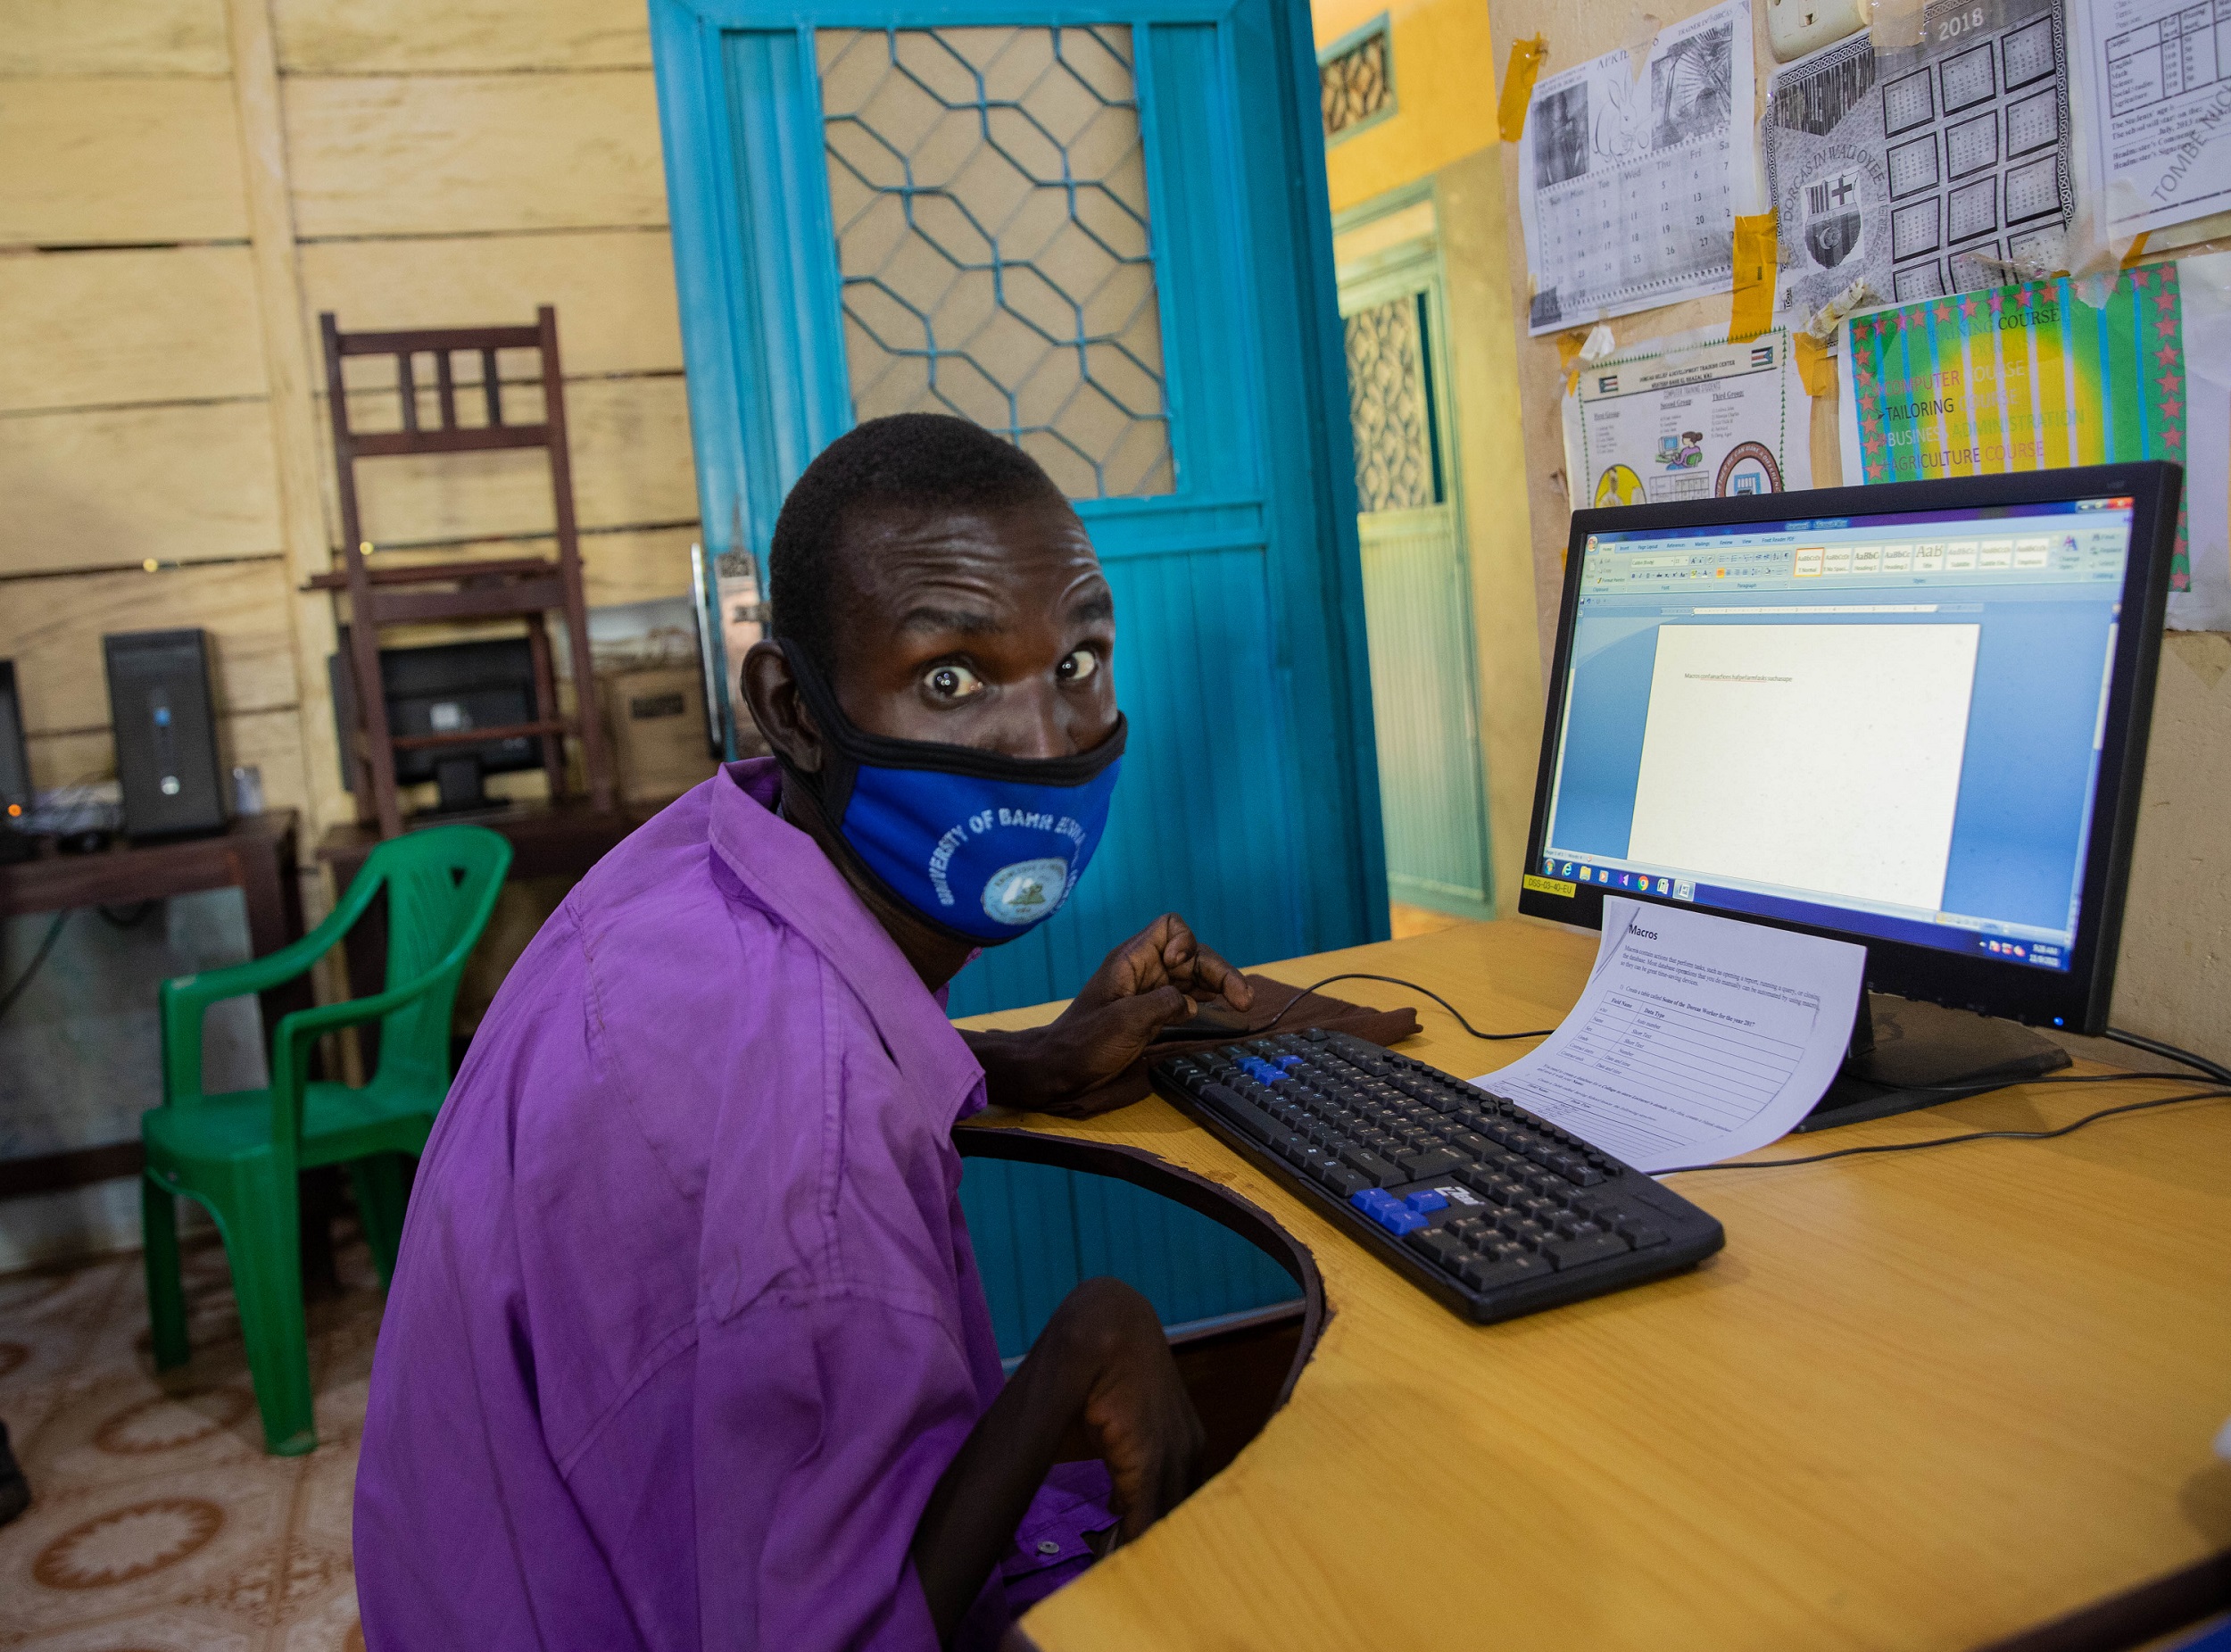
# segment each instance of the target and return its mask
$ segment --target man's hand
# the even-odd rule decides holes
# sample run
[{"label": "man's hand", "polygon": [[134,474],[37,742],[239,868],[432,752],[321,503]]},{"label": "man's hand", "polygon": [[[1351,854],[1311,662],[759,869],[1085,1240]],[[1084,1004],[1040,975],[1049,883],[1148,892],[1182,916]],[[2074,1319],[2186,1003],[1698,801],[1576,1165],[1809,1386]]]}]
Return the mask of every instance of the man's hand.
[{"label": "man's hand", "polygon": [[1047,1332],[1061,1328],[1066,1357],[1091,1374],[1079,1417],[1087,1439],[1109,1472],[1121,1542],[1132,1540],[1184,1498],[1190,1490],[1206,1435],[1151,1304],[1139,1292],[1110,1277],[1084,1282],[1064,1300]]},{"label": "man's hand", "polygon": [[1138,1536],[1190,1492],[1205,1435],[1152,1306],[1137,1291],[1110,1277],[1082,1283],[1064,1299],[1029,1352],[938,1482],[916,1529],[911,1556],[941,1640],[948,1639],[1006,1547],[1050,1465],[1064,1457],[1064,1438],[1077,1432],[1109,1469],[1122,1542]]},{"label": "man's hand", "polygon": [[1069,1100],[1116,1075],[1137,1059],[1161,1029],[1195,1016],[1199,1001],[1212,998],[1241,1013],[1252,1004],[1252,993],[1242,975],[1216,953],[1199,944],[1182,917],[1166,913],[1111,953],[1060,1017],[1044,1027],[1019,1033],[968,1033],[964,1035],[985,1069],[990,1098],[1001,1106],[1059,1114],[1074,1113]]}]

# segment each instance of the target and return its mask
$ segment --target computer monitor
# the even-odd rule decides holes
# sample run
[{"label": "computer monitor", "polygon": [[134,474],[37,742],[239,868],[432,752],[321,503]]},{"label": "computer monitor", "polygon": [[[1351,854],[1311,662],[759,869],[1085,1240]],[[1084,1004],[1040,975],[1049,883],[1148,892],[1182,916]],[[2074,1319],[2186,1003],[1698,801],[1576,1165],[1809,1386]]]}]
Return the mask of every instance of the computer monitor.
[{"label": "computer monitor", "polygon": [[2148,463],[1582,511],[1573,516],[1521,911],[1597,927],[1606,892],[1679,905],[1863,943],[1872,990],[2039,1025],[2096,1034],[2106,1020],[2182,483],[2177,466]]},{"label": "computer monitor", "polygon": [[[396,735],[453,734],[481,726],[513,726],[535,721],[535,677],[530,643],[523,637],[380,650],[380,668],[389,728]],[[538,738],[516,736],[481,743],[402,749],[394,753],[398,784],[435,782],[439,785],[438,812],[452,812],[489,807],[481,782],[486,774],[537,769],[543,763]],[[353,791],[354,768],[346,746],[357,721],[348,627],[340,628],[340,651],[328,658],[328,674],[336,705],[344,785]]]}]

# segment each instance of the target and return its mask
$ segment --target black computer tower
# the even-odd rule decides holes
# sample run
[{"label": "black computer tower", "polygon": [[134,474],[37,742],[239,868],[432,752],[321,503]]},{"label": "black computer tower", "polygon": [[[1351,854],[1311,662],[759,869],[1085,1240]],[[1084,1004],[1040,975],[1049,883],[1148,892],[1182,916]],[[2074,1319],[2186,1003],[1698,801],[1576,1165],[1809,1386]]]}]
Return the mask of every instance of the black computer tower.
[{"label": "black computer tower", "polygon": [[217,743],[207,634],[201,628],[110,635],[103,638],[126,834],[137,839],[211,832],[223,828],[228,817]]}]

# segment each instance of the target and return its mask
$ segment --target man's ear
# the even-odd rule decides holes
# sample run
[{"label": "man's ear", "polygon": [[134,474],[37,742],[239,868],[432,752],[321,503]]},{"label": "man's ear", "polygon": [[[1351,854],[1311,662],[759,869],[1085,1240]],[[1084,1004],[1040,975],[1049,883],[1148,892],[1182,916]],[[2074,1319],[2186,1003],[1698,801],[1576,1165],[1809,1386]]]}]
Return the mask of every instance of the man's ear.
[{"label": "man's ear", "polygon": [[770,746],[799,773],[819,774],[825,761],[823,739],[805,705],[789,660],[776,642],[762,639],[750,649],[742,666],[741,685],[755,722]]}]

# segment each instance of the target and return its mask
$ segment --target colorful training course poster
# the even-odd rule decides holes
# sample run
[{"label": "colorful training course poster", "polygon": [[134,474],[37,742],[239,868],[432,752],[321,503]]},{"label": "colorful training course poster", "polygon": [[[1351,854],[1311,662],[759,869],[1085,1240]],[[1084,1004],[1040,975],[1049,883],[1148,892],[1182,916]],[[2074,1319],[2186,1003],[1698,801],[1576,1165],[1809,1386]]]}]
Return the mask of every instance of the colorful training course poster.
[{"label": "colorful training course poster", "polygon": [[[1858,479],[1864,483],[1937,478],[2152,459],[2187,463],[2187,390],[2177,271],[2171,264],[2127,270],[2101,308],[2078,301],[2068,278],[1933,298],[1864,314],[1845,322],[1841,354],[1843,452],[1858,457]],[[2190,585],[2186,522],[2181,509],[2171,589],[2184,592]]]}]

